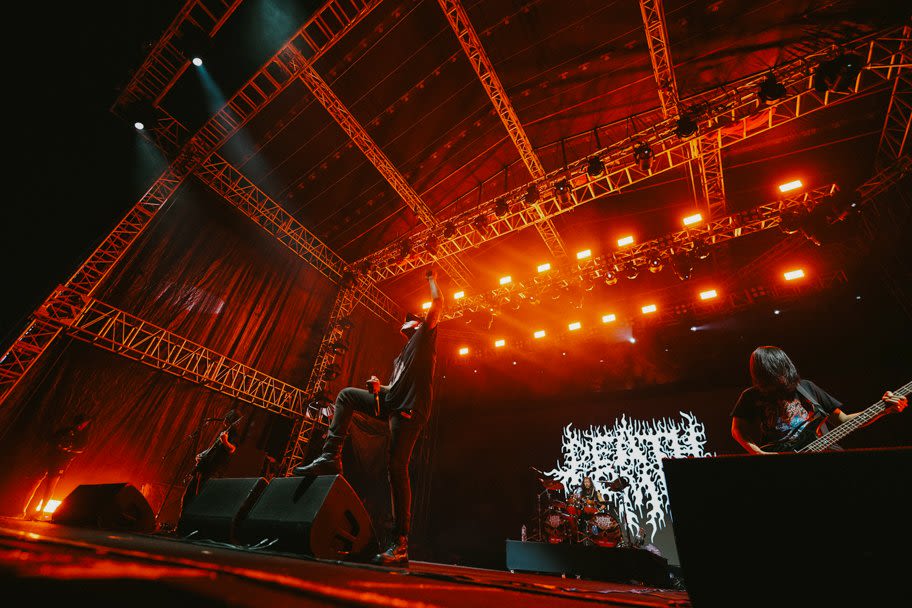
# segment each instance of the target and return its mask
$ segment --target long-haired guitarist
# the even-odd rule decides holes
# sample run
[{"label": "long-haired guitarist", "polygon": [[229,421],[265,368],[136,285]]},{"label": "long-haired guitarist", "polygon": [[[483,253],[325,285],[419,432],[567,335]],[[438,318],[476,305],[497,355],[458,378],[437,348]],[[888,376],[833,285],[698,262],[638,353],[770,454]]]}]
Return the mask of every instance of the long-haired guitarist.
[{"label": "long-haired guitarist", "polygon": [[[811,381],[800,377],[795,365],[783,350],[774,346],[760,346],[752,352],[749,363],[752,386],[743,391],[731,413],[732,420],[731,435],[746,451],[753,454],[769,454],[787,451],[798,451],[822,434],[831,433],[836,427],[848,423],[866,425],[883,415],[902,411],[908,404],[907,397],[886,391],[882,398],[883,405],[872,412],[845,413],[840,402]],[[836,443],[829,449],[840,449]]]},{"label": "long-haired guitarist", "polygon": [[214,441],[207,449],[196,455],[196,461],[192,470],[181,502],[181,514],[199,493],[203,483],[211,477],[220,475],[227,465],[231,456],[236,450],[238,439],[236,424],[240,421],[241,417],[236,410],[231,409],[222,416],[223,427]]}]

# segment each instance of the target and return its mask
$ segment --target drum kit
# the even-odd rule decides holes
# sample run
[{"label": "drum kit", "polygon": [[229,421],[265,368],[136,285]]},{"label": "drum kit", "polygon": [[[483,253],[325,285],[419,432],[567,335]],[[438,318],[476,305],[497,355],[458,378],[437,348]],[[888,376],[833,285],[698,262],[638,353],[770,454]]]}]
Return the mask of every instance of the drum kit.
[{"label": "drum kit", "polygon": [[[563,482],[546,478],[541,472],[536,470],[542,489],[539,499],[540,540],[549,543],[580,543],[605,547],[626,546],[625,536],[619,519],[606,504],[585,498],[578,493],[567,494]],[[620,492],[629,485],[625,478],[619,478],[605,485],[606,489],[613,492]]]}]

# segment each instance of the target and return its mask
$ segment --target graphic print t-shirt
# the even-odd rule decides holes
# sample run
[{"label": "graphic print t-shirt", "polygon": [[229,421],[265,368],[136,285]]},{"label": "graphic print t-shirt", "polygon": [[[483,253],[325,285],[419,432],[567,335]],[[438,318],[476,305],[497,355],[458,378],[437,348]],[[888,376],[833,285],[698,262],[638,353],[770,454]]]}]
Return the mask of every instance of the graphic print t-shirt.
[{"label": "graphic print t-shirt", "polygon": [[[732,411],[730,416],[753,420],[759,420],[761,429],[760,445],[781,441],[784,438],[799,434],[813,418],[813,405],[802,399],[798,393],[780,407],[775,401],[768,398],[753,386],[743,391]],[[840,402],[809,380],[801,380],[800,384],[813,398],[823,411],[829,414],[843,406]]]}]

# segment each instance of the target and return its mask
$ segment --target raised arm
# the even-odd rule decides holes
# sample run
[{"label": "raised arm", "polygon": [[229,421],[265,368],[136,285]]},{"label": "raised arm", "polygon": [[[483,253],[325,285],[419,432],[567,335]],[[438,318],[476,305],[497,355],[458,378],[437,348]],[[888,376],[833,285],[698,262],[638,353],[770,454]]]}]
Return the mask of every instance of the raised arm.
[{"label": "raised arm", "polygon": [[433,329],[438,323],[444,304],[444,298],[437,284],[437,278],[436,269],[431,268],[426,271],[426,278],[428,281],[432,300],[432,304],[429,310],[425,321],[429,329]]}]

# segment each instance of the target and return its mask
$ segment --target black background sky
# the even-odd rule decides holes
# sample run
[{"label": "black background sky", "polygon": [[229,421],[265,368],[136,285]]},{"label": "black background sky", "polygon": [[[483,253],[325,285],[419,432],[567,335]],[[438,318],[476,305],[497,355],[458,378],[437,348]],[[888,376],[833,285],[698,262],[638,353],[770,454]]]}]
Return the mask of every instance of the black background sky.
[{"label": "black background sky", "polygon": [[109,111],[118,90],[145,55],[144,41],[156,41],[184,3],[177,0],[103,0],[90,2],[42,3],[17,3],[15,12],[6,22],[4,44],[7,108],[6,131],[7,185],[0,217],[0,238],[5,277],[0,318],[0,333],[5,347],[23,329],[29,315],[58,283],[63,283],[155,179],[155,175],[143,175],[134,162],[137,135],[132,127]]}]

